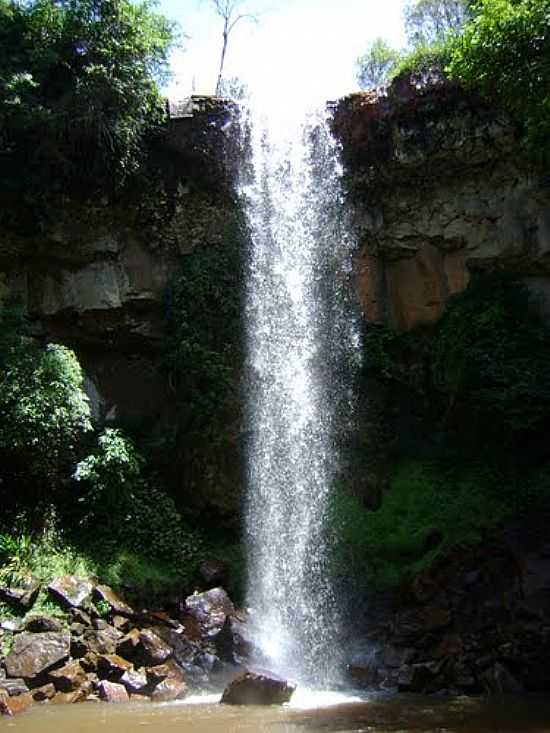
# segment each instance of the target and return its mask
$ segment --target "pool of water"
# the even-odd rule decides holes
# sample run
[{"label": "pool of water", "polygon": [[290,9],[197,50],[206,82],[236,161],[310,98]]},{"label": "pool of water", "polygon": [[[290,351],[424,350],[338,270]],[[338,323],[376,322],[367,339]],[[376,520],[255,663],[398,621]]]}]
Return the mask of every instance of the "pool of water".
[{"label": "pool of water", "polygon": [[359,733],[410,732],[419,733],[550,733],[550,701],[547,697],[531,696],[486,699],[461,697],[446,700],[402,695],[388,698],[346,696],[333,693],[302,694],[297,696],[292,705],[279,708],[241,708],[218,705],[216,697],[192,698],[184,703],[113,705],[89,702],[70,706],[45,705],[36,707],[18,717],[0,719],[0,730],[12,730],[16,733],[83,733],[103,731],[111,733],[173,733]]}]

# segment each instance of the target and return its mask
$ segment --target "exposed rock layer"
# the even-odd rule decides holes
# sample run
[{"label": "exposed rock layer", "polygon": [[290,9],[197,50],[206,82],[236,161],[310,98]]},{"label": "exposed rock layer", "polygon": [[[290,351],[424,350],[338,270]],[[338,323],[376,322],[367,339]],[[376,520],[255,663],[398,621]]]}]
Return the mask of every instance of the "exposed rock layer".
[{"label": "exposed rock layer", "polygon": [[371,93],[355,94],[341,100],[336,109],[334,128],[341,141],[351,197],[355,206],[361,245],[355,260],[356,289],[366,321],[407,329],[439,319],[450,296],[464,289],[475,271],[510,270],[522,277],[540,300],[543,311],[550,316],[550,192],[547,179],[526,160],[516,128],[507,117],[445,81],[418,90],[409,79],[400,79],[390,87],[388,95],[380,98]]}]

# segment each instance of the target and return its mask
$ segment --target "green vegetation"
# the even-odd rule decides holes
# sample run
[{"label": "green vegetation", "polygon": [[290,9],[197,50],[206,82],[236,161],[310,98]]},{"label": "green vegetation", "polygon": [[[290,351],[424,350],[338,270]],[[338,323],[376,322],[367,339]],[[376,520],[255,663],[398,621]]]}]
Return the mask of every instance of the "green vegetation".
[{"label": "green vegetation", "polygon": [[382,506],[377,511],[369,511],[355,498],[340,493],[334,504],[335,527],[342,541],[342,550],[335,569],[339,574],[380,587],[397,586],[433,563],[438,556],[457,546],[471,544],[481,540],[484,532],[502,522],[535,512],[550,499],[548,468],[536,469],[526,473],[503,471],[502,467],[487,461],[463,465],[463,460],[458,455],[451,461],[410,461],[398,465],[387,488]]},{"label": "green vegetation", "polygon": [[[168,52],[174,40],[174,28],[164,17],[153,12],[148,1],[134,3],[129,0],[34,0],[24,3],[12,0],[0,0],[0,194],[31,197],[35,202],[50,192],[107,191],[123,184],[139,167],[144,154],[146,137],[158,127],[165,114],[157,84],[166,74]],[[9,209],[2,213],[9,218]]]},{"label": "green vegetation", "polygon": [[0,343],[0,363],[2,367],[0,378],[0,456],[5,472],[26,492],[30,492],[34,500],[39,499],[36,487],[40,483],[42,495],[53,490],[75,456],[77,445],[87,431],[91,430],[89,403],[82,390],[82,371],[74,353],[59,344],[49,344],[42,350],[24,332],[21,318],[13,308],[0,308],[0,322],[3,334]]},{"label": "green vegetation", "polygon": [[189,584],[203,553],[203,539],[182,518],[171,499],[146,472],[145,460],[133,442],[118,429],[108,428],[96,435],[92,429],[88,401],[82,390],[82,371],[74,353],[56,343],[40,348],[27,334],[28,330],[17,308],[1,306],[0,311],[0,362],[2,366],[0,381],[0,444],[2,517],[0,521],[0,582],[23,583],[31,577],[44,583],[61,574],[94,575],[116,585],[155,585]]},{"label": "green vegetation", "polygon": [[356,60],[356,77],[361,89],[368,90],[379,87],[387,83],[389,79],[393,76],[393,72],[401,57],[401,53],[397,50],[390,47],[383,38],[377,38],[368,46],[366,52]]},{"label": "green vegetation", "polygon": [[547,433],[550,422],[550,333],[526,288],[509,276],[497,274],[476,277],[463,293],[452,298],[442,319],[435,326],[401,334],[385,328],[369,330],[365,339],[365,371],[386,383],[389,391],[421,397],[414,402],[425,405],[423,419],[427,431],[438,436],[429,460],[397,450],[391,459],[394,466],[380,509],[370,512],[352,498],[340,495],[335,510],[347,548],[340,567],[354,568],[360,578],[362,567],[374,584],[395,585],[432,563],[437,555],[457,545],[476,542],[485,530],[504,522],[537,513],[550,502],[550,466],[547,455]]},{"label": "green vegetation", "polygon": [[478,90],[510,112],[517,120],[525,125],[531,150],[547,156],[550,152],[550,0],[478,0],[473,6],[474,17],[454,43],[449,69],[450,74],[468,88]]},{"label": "green vegetation", "polygon": [[406,34],[410,46],[415,49],[440,44],[450,35],[458,34],[470,17],[470,7],[471,3],[467,0],[408,0],[404,12]]}]

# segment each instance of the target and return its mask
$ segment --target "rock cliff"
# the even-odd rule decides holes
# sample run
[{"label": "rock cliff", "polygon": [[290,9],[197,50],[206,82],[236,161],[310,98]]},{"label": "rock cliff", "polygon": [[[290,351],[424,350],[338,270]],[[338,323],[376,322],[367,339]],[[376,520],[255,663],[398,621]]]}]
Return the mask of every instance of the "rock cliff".
[{"label": "rock cliff", "polygon": [[350,197],[354,204],[361,245],[356,257],[356,286],[361,308],[368,322],[383,323],[402,330],[433,322],[440,317],[450,296],[465,289],[474,271],[510,270],[520,275],[541,301],[541,307],[550,317],[550,190],[548,178],[529,164],[522,152],[518,131],[508,118],[477,98],[439,77],[426,86],[419,86],[414,79],[397,79],[384,97],[369,93],[354,94],[341,100],[335,108],[334,129],[341,142]]}]

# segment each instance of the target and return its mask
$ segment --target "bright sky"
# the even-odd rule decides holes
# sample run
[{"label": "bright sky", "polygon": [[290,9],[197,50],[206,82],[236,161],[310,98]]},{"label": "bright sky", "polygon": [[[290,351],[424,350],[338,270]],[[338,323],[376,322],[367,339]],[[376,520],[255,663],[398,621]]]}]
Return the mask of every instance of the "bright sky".
[{"label": "bright sky", "polygon": [[[240,12],[254,12],[260,16],[256,24],[243,19],[235,28],[230,37],[224,72],[225,77],[237,76],[248,83],[252,90],[267,90],[279,99],[290,100],[300,94],[318,102],[333,99],[357,89],[354,73],[354,61],[363,52],[368,42],[378,36],[384,36],[393,46],[404,46],[402,15],[404,0],[242,0]],[[222,20],[213,11],[211,0],[160,0],[159,10],[169,17],[178,21],[189,38],[184,41],[184,50],[175,52],[172,62],[174,78],[168,89],[169,96],[182,98],[192,93],[213,93],[217,75],[221,45]]]}]

